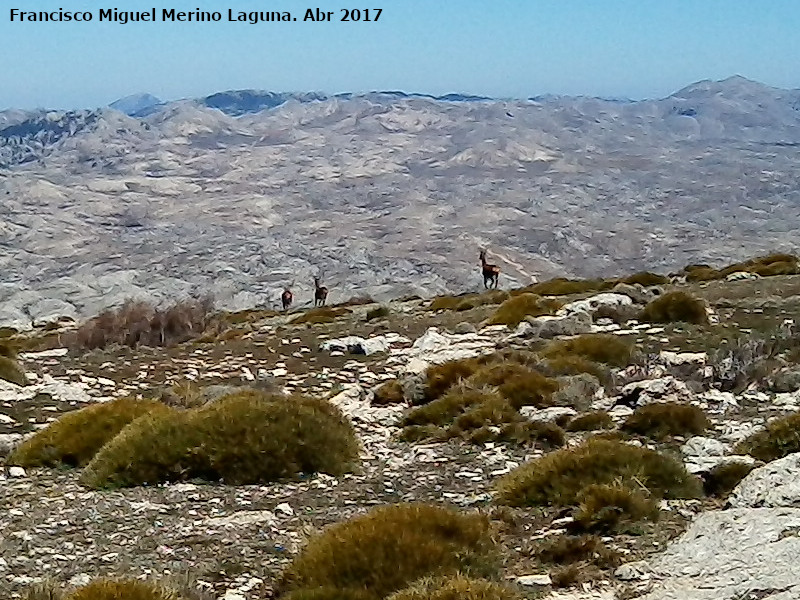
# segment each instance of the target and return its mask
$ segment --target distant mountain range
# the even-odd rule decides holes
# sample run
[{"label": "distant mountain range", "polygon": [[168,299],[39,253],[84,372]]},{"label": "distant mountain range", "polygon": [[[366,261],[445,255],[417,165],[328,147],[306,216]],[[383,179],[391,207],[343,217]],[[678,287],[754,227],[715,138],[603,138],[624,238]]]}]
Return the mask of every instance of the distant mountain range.
[{"label": "distant mountain range", "polygon": [[296,281],[296,298],[308,296],[312,275],[321,271],[333,301],[364,292],[381,299],[408,293],[429,294],[478,288],[477,248],[484,245],[502,269],[501,284],[559,275],[596,276],[656,265],[667,271],[694,260],[727,262],[764,251],[797,249],[800,218],[800,181],[797,168],[800,145],[800,91],[774,88],[741,77],[698,82],[661,99],[638,101],[558,96],[511,100],[452,94],[440,97],[391,91],[360,94],[280,93],[250,90],[223,92],[199,99],[164,102],[149,94],[130,95],[103,109],[67,111],[0,110],[0,317],[0,323],[24,324],[58,314],[84,316],[134,295],[165,301],[186,294],[213,291],[222,305],[233,308],[274,303],[283,285]]}]

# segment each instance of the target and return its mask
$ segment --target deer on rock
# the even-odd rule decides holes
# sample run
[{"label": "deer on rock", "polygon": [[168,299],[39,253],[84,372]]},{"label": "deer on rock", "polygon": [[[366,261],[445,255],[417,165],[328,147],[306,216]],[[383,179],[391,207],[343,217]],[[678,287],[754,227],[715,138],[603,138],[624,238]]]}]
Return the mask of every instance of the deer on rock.
[{"label": "deer on rock", "polygon": [[314,306],[324,306],[325,304],[328,293],[328,288],[320,285],[320,277],[314,277],[315,290],[314,301]]},{"label": "deer on rock", "polygon": [[489,289],[491,287],[496,289],[498,285],[498,281],[500,272],[500,268],[496,265],[487,263],[486,258],[487,253],[486,249],[482,249],[480,253],[480,258],[485,289]]}]

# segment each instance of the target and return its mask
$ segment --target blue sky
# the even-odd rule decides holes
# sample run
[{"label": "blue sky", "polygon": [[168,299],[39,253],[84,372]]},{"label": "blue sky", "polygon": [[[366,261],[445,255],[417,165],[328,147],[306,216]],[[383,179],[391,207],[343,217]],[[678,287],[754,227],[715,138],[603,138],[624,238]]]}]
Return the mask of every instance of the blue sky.
[{"label": "blue sky", "polygon": [[[189,4],[129,0],[115,6],[124,10],[175,8],[181,10],[288,10],[301,17],[295,23],[229,24],[148,23],[121,25],[97,22],[96,11],[116,5],[98,0],[7,0],[0,12],[0,107],[98,107],[130,93],[150,92],[164,99],[200,96],[227,89],[255,88],[277,91],[363,91],[386,89],[442,94],[455,91],[503,97],[525,97],[547,93],[597,95],[635,98],[662,97],[694,81],[738,74],[779,87],[800,88],[800,0],[459,0],[351,0],[303,2],[298,0],[195,0]],[[378,23],[302,23],[305,8],[339,11],[343,7],[384,8]],[[95,23],[10,23],[9,12],[12,7],[28,10],[93,10]]]}]

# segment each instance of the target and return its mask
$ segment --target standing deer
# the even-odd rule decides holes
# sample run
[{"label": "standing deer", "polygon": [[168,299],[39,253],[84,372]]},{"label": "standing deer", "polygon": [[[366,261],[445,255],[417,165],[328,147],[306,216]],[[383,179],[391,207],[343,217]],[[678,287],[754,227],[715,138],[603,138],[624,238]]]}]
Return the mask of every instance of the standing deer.
[{"label": "standing deer", "polygon": [[314,306],[324,306],[325,304],[328,293],[328,288],[320,285],[320,277],[314,277],[315,289],[315,301]]},{"label": "standing deer", "polygon": [[282,306],[285,312],[293,302],[293,295],[289,287],[285,287],[283,292],[281,296],[281,300]]},{"label": "standing deer", "polygon": [[484,285],[487,290],[490,287],[497,288],[498,284],[498,280],[500,272],[500,268],[498,266],[486,263],[486,256],[487,252],[486,249],[482,249],[480,253],[480,258],[482,269],[482,273],[484,281]]}]

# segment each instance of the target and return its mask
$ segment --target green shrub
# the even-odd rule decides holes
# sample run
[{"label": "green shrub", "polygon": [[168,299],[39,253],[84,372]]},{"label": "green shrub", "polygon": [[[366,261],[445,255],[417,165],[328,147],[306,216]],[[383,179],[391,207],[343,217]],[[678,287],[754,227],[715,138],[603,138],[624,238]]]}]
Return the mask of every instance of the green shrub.
[{"label": "green shrub", "polygon": [[800,451],[800,414],[795,414],[776,419],[768,423],[765,429],[751,435],[736,446],[736,452],[748,454],[761,461],[770,462],[796,452]]},{"label": "green shrub", "polygon": [[703,488],[706,495],[717,497],[725,497],[753,470],[754,465],[747,464],[742,462],[729,462],[715,465],[703,478]]},{"label": "green shrub", "polygon": [[366,321],[370,321],[374,320],[388,317],[391,313],[390,309],[386,306],[380,306],[375,308],[368,311],[366,315]]},{"label": "green shrub", "polygon": [[120,398],[107,402],[93,405],[68,413],[24,441],[9,457],[9,463],[25,467],[66,465],[73,466],[85,466],[101,448],[112,439],[129,423],[145,414],[156,411],[167,412],[167,407],[155,400],[139,400],[131,398]]},{"label": "green shrub", "polygon": [[708,324],[708,318],[703,301],[683,291],[674,291],[662,295],[648,303],[641,313],[640,320],[655,323],[684,322],[698,324]]},{"label": "green shrub", "polygon": [[467,381],[472,386],[494,386],[504,396],[515,409],[525,406],[547,407],[552,404],[551,395],[559,389],[559,384],[556,380],[549,378],[537,371],[515,362],[504,361],[490,363],[477,370]]},{"label": "green shrub", "polygon": [[666,276],[645,271],[642,271],[626,277],[620,280],[620,282],[632,285],[637,284],[647,287],[670,284],[670,279]]},{"label": "green shrub", "polygon": [[457,574],[457,575],[445,578],[426,578],[419,581],[410,587],[390,595],[388,600],[523,600],[519,593],[506,585],[482,579],[476,579]]},{"label": "green shrub", "polygon": [[567,431],[575,432],[582,431],[591,431],[609,429],[614,429],[614,422],[608,412],[604,411],[594,411],[576,417],[569,422],[567,426]]},{"label": "green shrub", "polygon": [[543,352],[544,356],[551,362],[565,356],[578,356],[596,362],[616,367],[623,367],[628,365],[632,359],[634,347],[630,342],[611,334],[585,334],[564,340],[555,340],[548,343]]},{"label": "green shrub", "polygon": [[711,424],[702,409],[692,405],[669,402],[667,403],[654,403],[639,407],[628,418],[622,426],[621,430],[641,435],[657,440],[662,440],[675,435],[684,436],[702,434]]},{"label": "green shrub", "polygon": [[592,484],[626,483],[635,481],[646,487],[654,497],[696,497],[700,490],[700,481],[688,474],[681,462],[652,450],[613,441],[594,438],[574,448],[558,450],[524,464],[502,478],[498,484],[498,503],[514,506],[539,505],[572,506],[576,504],[582,491]]},{"label": "green shrub", "polygon": [[342,474],[353,466],[358,456],[358,444],[352,425],[335,407],[323,400],[302,397],[284,398],[250,390],[226,396],[209,405],[194,409],[161,411],[143,416],[131,423],[97,453],[83,473],[82,482],[90,487],[129,486],[198,478],[237,484],[269,482],[306,473],[323,472],[333,475]]},{"label": "green shrub", "polygon": [[535,294],[525,293],[519,295],[513,296],[502,303],[489,320],[489,324],[493,324],[498,325],[503,324],[511,327],[515,327],[523,320],[527,317],[534,317],[554,314],[563,304],[552,299],[543,298]]},{"label": "green shrub", "polygon": [[331,307],[324,306],[311,309],[289,321],[290,324],[323,324],[333,322],[339,317],[347,314],[351,314],[352,310],[342,307],[337,308]]},{"label": "green shrub", "polygon": [[14,358],[0,355],[0,379],[22,386],[27,385],[27,380],[25,372],[19,364]]},{"label": "green shrub", "polygon": [[578,506],[573,515],[574,520],[572,524],[573,528],[581,531],[611,533],[624,531],[627,525],[644,520],[654,521],[658,519],[659,513],[658,505],[654,499],[644,494],[641,490],[631,486],[613,483],[611,484],[597,484],[589,485],[581,491],[577,498]]},{"label": "green shrub", "polygon": [[155,584],[131,579],[98,579],[78,588],[67,596],[65,600],[179,600],[178,594],[172,590]]},{"label": "green shrub", "polygon": [[488,519],[476,514],[465,514],[439,507],[421,504],[401,504],[375,508],[366,514],[329,527],[308,543],[281,575],[279,585],[280,593],[304,589],[333,588],[341,590],[360,590],[375,600],[382,599],[424,577],[451,574],[459,571],[466,574],[483,575],[493,574],[497,567]]},{"label": "green shrub", "polygon": [[405,402],[404,392],[402,383],[397,379],[393,379],[383,384],[378,388],[374,392],[372,404],[380,406],[397,404],[401,404]]}]

